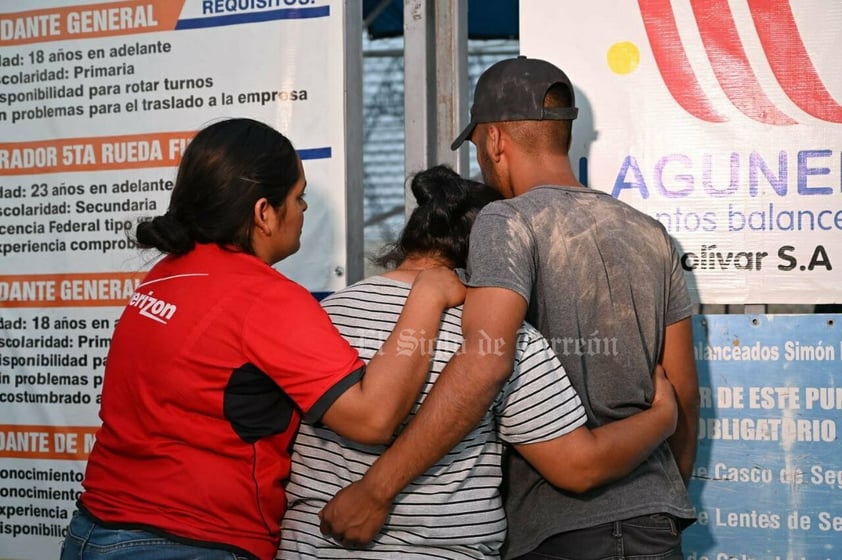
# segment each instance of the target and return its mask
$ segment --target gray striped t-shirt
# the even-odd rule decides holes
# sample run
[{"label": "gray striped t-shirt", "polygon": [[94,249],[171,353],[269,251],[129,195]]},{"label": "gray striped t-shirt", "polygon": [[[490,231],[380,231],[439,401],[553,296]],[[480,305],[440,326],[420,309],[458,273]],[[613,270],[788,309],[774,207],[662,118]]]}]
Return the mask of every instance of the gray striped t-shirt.
[{"label": "gray striped t-shirt", "polygon": [[[546,340],[533,328],[526,324],[520,329],[514,370],[495,402],[473,431],[432,468],[406,488],[395,500],[394,508],[382,530],[367,549],[347,550],[320,533],[318,513],[341,488],[360,478],[385,447],[353,444],[322,426],[303,424],[293,449],[291,478],[287,486],[288,509],[282,525],[279,559],[317,558],[392,559],[488,559],[497,558],[507,529],[500,491],[503,443],[523,444],[549,440],[581,427],[586,419],[582,404]],[[409,284],[379,276],[359,282],[326,298],[322,304],[343,336],[356,348],[365,361],[370,360],[393,330],[410,290]],[[461,307],[448,310],[443,316],[430,376],[415,408],[420,405],[450,357],[460,348],[461,338]]]}]

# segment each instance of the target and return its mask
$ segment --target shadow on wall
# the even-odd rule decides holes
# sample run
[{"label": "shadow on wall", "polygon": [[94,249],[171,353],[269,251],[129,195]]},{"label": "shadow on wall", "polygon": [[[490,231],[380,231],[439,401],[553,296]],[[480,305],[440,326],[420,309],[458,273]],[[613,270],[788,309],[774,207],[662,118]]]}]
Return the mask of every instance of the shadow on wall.
[{"label": "shadow on wall", "polygon": [[590,158],[591,144],[598,139],[598,130],[596,130],[591,103],[585,93],[574,85],[575,102],[579,110],[577,119],[573,121],[572,142],[569,155],[571,164],[580,182],[586,186],[590,186],[588,174],[588,162]]}]

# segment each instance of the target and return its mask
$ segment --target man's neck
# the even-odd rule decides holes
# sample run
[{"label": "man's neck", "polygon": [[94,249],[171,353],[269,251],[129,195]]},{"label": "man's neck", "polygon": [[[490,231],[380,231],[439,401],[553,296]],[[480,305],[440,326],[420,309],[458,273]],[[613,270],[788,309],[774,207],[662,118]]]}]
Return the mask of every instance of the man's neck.
[{"label": "man's neck", "polygon": [[541,155],[524,161],[519,167],[518,172],[513,177],[513,191],[515,196],[525,193],[537,187],[547,185],[553,185],[573,187],[584,187],[573,172],[567,155]]}]

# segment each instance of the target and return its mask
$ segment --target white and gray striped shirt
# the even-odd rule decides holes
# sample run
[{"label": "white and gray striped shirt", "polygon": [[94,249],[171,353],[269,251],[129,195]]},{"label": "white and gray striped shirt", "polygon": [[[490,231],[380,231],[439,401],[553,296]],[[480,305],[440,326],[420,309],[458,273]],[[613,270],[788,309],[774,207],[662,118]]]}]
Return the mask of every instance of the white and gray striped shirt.
[{"label": "white and gray striped shirt", "polygon": [[[554,439],[586,423],[585,409],[546,340],[533,328],[526,324],[520,329],[514,371],[490,409],[473,431],[426,473],[414,481],[397,498],[384,527],[368,548],[349,550],[320,533],[318,513],[339,490],[361,477],[385,447],[357,445],[344,439],[320,425],[303,424],[293,447],[291,477],[287,487],[288,509],[282,524],[279,559],[492,559],[497,558],[507,529],[500,491],[502,455],[505,443],[524,444]],[[322,304],[341,334],[355,347],[366,362],[374,356],[395,325],[411,288],[408,284],[380,276],[361,281],[326,298]],[[437,341],[430,334],[425,341],[435,350],[430,376],[407,422],[414,414],[451,356],[461,348],[461,308],[453,308],[444,313]]]}]

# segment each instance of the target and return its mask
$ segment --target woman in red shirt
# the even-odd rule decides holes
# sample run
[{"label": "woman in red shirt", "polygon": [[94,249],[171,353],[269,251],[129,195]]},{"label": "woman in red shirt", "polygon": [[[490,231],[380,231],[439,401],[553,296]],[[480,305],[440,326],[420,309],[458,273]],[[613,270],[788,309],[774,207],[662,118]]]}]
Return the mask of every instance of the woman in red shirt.
[{"label": "woman in red shirt", "polygon": [[232,119],[214,123],[196,134],[183,155],[167,213],[137,226],[137,244],[163,253],[129,301],[114,332],[107,360],[97,441],[89,457],[81,496],[62,549],[62,560],[125,558],[162,559],[273,559],[279,540],[279,525],[286,504],[283,487],[289,473],[289,453],[302,417],[320,422],[349,439],[363,443],[386,442],[413,405],[428,371],[430,357],[413,336],[438,332],[442,310],[461,302],[465,290],[452,271],[442,268],[423,273],[415,283],[403,316],[379,354],[366,367],[348,342],[340,336],[312,294],[271,267],[299,249],[307,182],[301,161],[289,140],[270,126],[248,119]]}]

